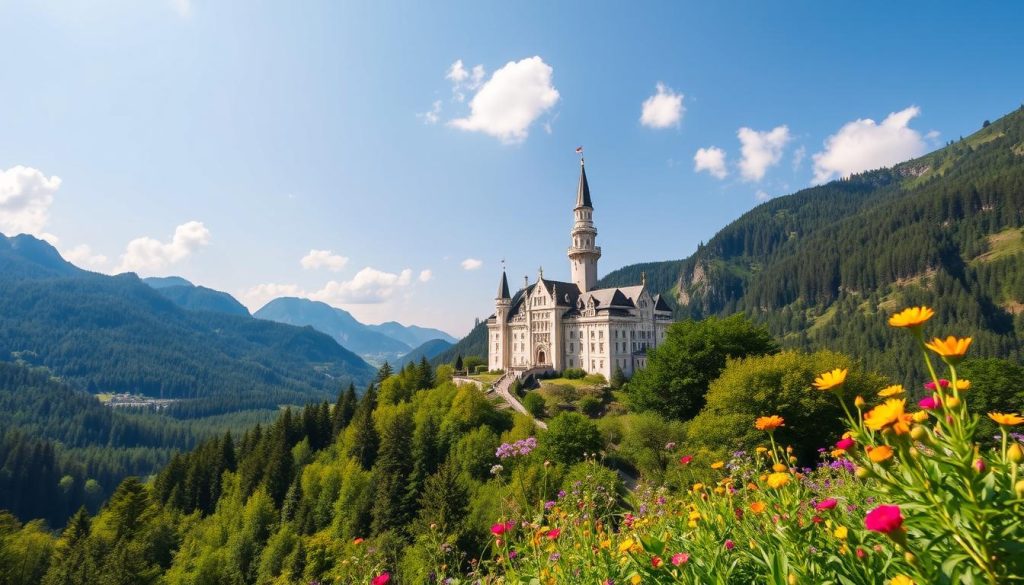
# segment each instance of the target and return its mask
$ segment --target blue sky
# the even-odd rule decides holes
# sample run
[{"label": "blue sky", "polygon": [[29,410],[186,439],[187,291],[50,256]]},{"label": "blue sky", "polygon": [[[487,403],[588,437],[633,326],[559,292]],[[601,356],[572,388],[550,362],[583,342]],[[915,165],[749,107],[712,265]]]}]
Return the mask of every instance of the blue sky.
[{"label": "blue sky", "polygon": [[257,2],[174,0],[73,2],[0,0],[0,231],[43,234],[78,264],[107,272],[131,269],[143,275],[177,274],[236,295],[254,309],[276,294],[302,294],[343,307],[368,323],[393,319],[443,328],[458,336],[490,312],[503,257],[514,285],[543,266],[548,277],[568,278],[566,252],[578,167],[575,146],[585,146],[604,272],[638,261],[680,258],[759,201],[857,170],[894,163],[971,132],[1021,104],[1024,9],[1019,3],[790,3],[742,2],[716,3],[509,2],[505,3]]}]

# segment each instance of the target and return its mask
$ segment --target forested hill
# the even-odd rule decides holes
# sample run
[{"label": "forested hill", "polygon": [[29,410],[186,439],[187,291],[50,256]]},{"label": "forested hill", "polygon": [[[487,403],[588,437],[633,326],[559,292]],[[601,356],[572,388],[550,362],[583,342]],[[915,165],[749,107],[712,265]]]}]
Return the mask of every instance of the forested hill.
[{"label": "forested hill", "polygon": [[905,345],[893,345],[893,333],[885,325],[885,316],[904,305],[925,303],[938,310],[935,329],[973,336],[977,355],[1020,357],[1019,335],[1024,328],[1024,107],[973,134],[918,159],[811,188],[764,203],[728,225],[686,260],[629,266],[608,274],[599,284],[606,287],[636,281],[643,270],[658,290],[669,293],[679,302],[679,316],[699,317],[743,312],[766,325],[787,346],[804,348],[825,347],[861,356],[867,364],[908,382],[922,373],[901,371],[896,364],[907,364]]},{"label": "forested hill", "polygon": [[332,397],[351,380],[362,386],[376,373],[374,369],[326,335],[313,330],[255,319],[249,316],[187,310],[170,301],[132,274],[107,276],[79,270],[62,259],[50,245],[28,236],[0,237],[0,360],[21,362],[44,367],[77,388],[98,392],[128,392],[166,398],[190,399],[174,405],[170,411],[183,416],[198,416],[251,408],[275,408],[281,403],[304,404],[309,400]]}]

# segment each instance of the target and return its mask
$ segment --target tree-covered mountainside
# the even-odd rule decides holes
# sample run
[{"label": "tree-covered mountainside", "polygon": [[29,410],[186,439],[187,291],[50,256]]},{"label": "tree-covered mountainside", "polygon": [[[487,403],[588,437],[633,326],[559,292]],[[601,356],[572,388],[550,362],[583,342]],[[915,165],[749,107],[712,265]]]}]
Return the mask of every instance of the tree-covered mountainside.
[{"label": "tree-covered mountainside", "polygon": [[459,356],[467,357],[476,356],[486,360],[487,358],[487,343],[488,335],[486,321],[480,321],[475,326],[466,336],[450,347],[434,357],[430,362],[435,365],[448,363],[453,365]]},{"label": "tree-covered mountainside", "polygon": [[249,316],[249,311],[230,294],[201,286],[197,286],[180,277],[166,277],[164,278],[147,278],[142,281],[155,289],[162,295],[183,308],[198,311],[209,311],[234,315]]},{"label": "tree-covered mountainside", "polygon": [[400,358],[396,366],[400,368],[410,363],[415,364],[419,363],[424,358],[429,360],[453,346],[453,344],[443,339],[433,339],[422,344]]},{"label": "tree-covered mountainside", "polygon": [[686,260],[629,266],[604,276],[601,287],[633,283],[643,271],[656,291],[668,293],[679,302],[678,317],[700,317],[743,312],[764,325],[788,347],[830,349],[862,356],[867,365],[908,382],[921,379],[922,370],[900,370],[896,364],[908,364],[909,350],[894,344],[894,333],[885,326],[885,316],[902,305],[925,304],[938,307],[937,324],[972,337],[977,355],[1020,358],[1019,338],[1024,325],[1024,108],[934,152],[888,169],[867,172],[766,202],[729,224]]},{"label": "tree-covered mountainside", "polygon": [[374,375],[374,368],[327,336],[312,329],[295,327],[244,316],[182,309],[132,274],[109,276],[82,271],[63,261],[52,247],[27,235],[0,239],[0,340],[0,360],[21,362],[44,367],[76,388],[97,392],[128,392],[163,398],[188,399],[171,406],[170,412],[183,416],[200,416],[251,408],[274,408],[283,403],[299,404],[334,394],[339,386],[354,380],[360,386]]},{"label": "tree-covered mountainside", "polygon": [[457,339],[445,332],[438,329],[432,328],[422,327],[414,325],[406,325],[393,321],[390,321],[375,325],[366,325],[372,330],[377,331],[415,348],[429,341],[437,339],[443,340],[449,343],[455,343]]},{"label": "tree-covered mountainside", "polygon": [[357,320],[349,312],[330,306],[325,303],[302,298],[284,297],[275,299],[254,313],[256,318],[275,322],[301,326],[309,326],[330,336],[345,347],[363,357],[376,362],[395,361],[413,348],[408,345],[373,329]]}]

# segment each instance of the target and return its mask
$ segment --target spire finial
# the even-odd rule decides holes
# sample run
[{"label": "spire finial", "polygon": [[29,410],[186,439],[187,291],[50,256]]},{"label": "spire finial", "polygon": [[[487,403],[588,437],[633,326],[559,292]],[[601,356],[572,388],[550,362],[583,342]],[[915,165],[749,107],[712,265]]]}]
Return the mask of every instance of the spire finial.
[{"label": "spire finial", "polygon": [[641,273],[641,284],[642,286],[646,286],[646,281],[647,281],[646,277],[646,273],[647,272],[643,271]]},{"label": "spire finial", "polygon": [[544,267],[540,266],[538,272],[540,280],[541,279],[543,279],[543,268]]}]

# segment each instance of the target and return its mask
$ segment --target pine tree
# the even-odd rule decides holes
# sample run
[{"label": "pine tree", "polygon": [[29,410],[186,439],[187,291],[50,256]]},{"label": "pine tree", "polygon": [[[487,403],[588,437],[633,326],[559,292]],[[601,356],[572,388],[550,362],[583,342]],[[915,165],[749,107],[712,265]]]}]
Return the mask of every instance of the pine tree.
[{"label": "pine tree", "polygon": [[379,370],[377,375],[376,382],[378,384],[382,382],[389,377],[394,374],[393,368],[386,360]]},{"label": "pine tree", "polygon": [[357,459],[363,468],[368,470],[372,467],[377,455],[379,439],[373,420],[373,411],[376,406],[376,392],[371,388],[366,392],[357,409],[351,424],[354,428],[354,435],[349,454]]},{"label": "pine tree", "polygon": [[335,436],[350,423],[356,409],[358,400],[357,398],[354,384],[350,383],[346,391],[339,394],[333,413],[332,420],[333,433]]},{"label": "pine tree", "polygon": [[434,387],[434,374],[433,369],[424,355],[421,359],[416,372],[416,378],[417,380],[416,389],[428,389]]},{"label": "pine tree", "polygon": [[282,428],[274,437],[271,454],[265,473],[265,483],[267,492],[277,505],[281,504],[293,480],[293,459],[290,447],[286,439]]},{"label": "pine tree", "polygon": [[292,520],[296,517],[302,498],[301,476],[296,475],[286,494],[281,507],[281,518],[282,522],[288,522]]},{"label": "pine tree", "polygon": [[463,357],[460,352],[457,356],[454,366],[455,372],[461,372],[463,369]]},{"label": "pine tree", "polygon": [[298,583],[302,581],[306,566],[306,552],[302,538],[298,538],[296,546],[291,558],[288,571],[290,579],[294,583]]},{"label": "pine tree", "polygon": [[389,530],[401,530],[410,519],[412,510],[407,506],[406,495],[406,481],[412,469],[412,461],[408,455],[408,447],[413,437],[414,427],[412,414],[409,408],[400,408],[380,438],[380,449],[373,471],[374,482],[376,487],[371,530],[373,534],[379,534]]},{"label": "pine tree", "polygon": [[435,525],[440,533],[447,536],[460,536],[463,531],[468,510],[467,505],[470,499],[469,494],[455,466],[450,461],[440,466],[436,473],[427,478],[420,503],[421,507],[419,518],[421,524],[425,526]]}]

